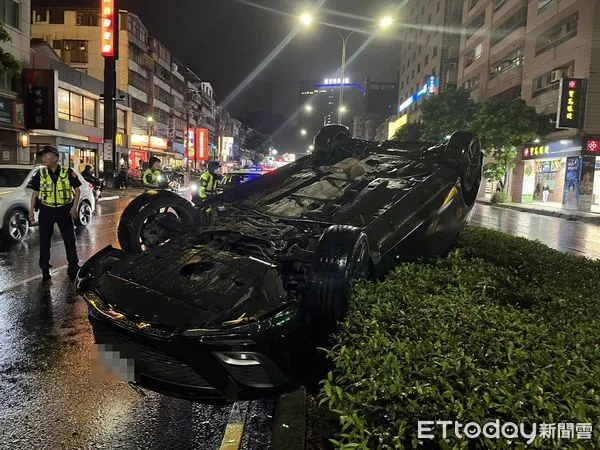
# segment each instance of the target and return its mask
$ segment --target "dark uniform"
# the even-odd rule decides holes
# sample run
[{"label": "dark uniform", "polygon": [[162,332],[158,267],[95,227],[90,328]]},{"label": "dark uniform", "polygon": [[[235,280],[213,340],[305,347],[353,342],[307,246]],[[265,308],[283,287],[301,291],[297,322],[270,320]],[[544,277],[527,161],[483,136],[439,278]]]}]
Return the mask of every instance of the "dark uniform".
[{"label": "dark uniform", "polygon": [[59,165],[53,173],[46,167],[41,168],[32,178],[29,187],[35,191],[39,192],[40,208],[39,217],[40,251],[39,265],[46,277],[51,267],[50,262],[50,248],[55,223],[58,225],[64,244],[69,265],[69,272],[73,272],[78,266],[79,260],[77,254],[73,220],[70,214],[74,199],[73,188],[81,187],[81,183],[73,170]]}]

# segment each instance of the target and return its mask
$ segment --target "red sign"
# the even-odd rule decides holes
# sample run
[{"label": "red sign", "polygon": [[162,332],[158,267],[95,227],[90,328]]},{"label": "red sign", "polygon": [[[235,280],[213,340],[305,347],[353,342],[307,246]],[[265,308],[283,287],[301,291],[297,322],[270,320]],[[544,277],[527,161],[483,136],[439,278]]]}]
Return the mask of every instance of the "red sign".
[{"label": "red sign", "polygon": [[103,57],[115,57],[115,52],[114,45],[115,41],[114,36],[115,31],[114,24],[115,13],[114,8],[114,0],[101,0],[101,18],[102,22],[101,27],[101,52]]},{"label": "red sign", "polygon": [[208,129],[202,128],[196,128],[196,145],[197,155],[196,160],[204,161],[208,161]]},{"label": "red sign", "polygon": [[600,140],[591,140],[587,142],[587,151],[591,153],[596,153],[600,151]]}]

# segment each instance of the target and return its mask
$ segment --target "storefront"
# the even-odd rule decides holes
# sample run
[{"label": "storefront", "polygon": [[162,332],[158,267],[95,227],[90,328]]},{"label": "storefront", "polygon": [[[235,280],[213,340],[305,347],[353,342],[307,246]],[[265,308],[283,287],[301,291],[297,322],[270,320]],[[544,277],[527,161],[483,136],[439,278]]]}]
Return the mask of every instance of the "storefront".
[{"label": "storefront", "polygon": [[0,160],[2,164],[28,164],[28,149],[29,141],[28,133],[24,131],[25,126],[24,105],[22,101],[11,99],[4,97],[0,97]]},{"label": "storefront", "polygon": [[530,203],[568,209],[577,209],[580,195],[580,184],[583,162],[581,141],[577,139],[543,142],[538,142],[525,146],[521,151],[521,157],[514,170],[511,194],[513,202]]},{"label": "storefront", "polygon": [[84,140],[75,139],[68,137],[43,134],[37,132],[30,135],[30,163],[40,162],[37,157],[37,152],[47,145],[53,146],[57,148],[59,152],[59,164],[68,166],[79,171],[83,171],[86,165],[91,165],[93,173],[97,176],[99,172],[99,146],[102,145],[95,142],[89,142],[97,139],[91,138]]}]

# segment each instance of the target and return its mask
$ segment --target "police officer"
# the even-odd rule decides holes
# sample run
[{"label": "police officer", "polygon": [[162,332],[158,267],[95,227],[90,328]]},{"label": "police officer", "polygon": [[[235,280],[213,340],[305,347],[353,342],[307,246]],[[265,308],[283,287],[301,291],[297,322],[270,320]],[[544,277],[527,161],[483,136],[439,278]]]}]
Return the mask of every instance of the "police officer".
[{"label": "police officer", "polygon": [[216,173],[220,166],[218,162],[213,161],[208,163],[208,170],[201,175],[200,180],[199,197],[203,200],[215,194],[216,194],[216,190],[217,184],[219,180],[219,175]]},{"label": "police officer", "polygon": [[149,161],[149,167],[144,171],[142,179],[145,188],[150,188],[154,189],[158,188],[161,184],[162,178],[160,167],[161,161],[155,157],[151,157]]},{"label": "police officer", "polygon": [[43,281],[51,280],[50,249],[55,222],[58,225],[64,244],[68,261],[68,274],[72,276],[77,274],[79,267],[79,261],[77,253],[73,219],[77,218],[81,183],[73,170],[67,167],[58,165],[59,153],[57,149],[47,145],[37,154],[41,156],[43,166],[33,177],[29,186],[33,191],[31,199],[29,218],[30,222],[34,222],[34,212],[39,201],[39,217],[40,251],[39,265],[42,271]]}]

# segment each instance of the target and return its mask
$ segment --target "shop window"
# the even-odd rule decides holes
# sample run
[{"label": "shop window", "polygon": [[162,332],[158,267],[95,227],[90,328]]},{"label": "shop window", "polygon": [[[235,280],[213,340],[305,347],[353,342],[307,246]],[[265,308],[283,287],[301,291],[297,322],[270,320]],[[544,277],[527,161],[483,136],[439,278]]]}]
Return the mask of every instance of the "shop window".
[{"label": "shop window", "polygon": [[83,123],[83,106],[82,104],[83,98],[81,95],[70,92],[70,111],[71,121]]},{"label": "shop window", "polygon": [[0,20],[5,24],[10,26],[14,28],[20,29],[20,3],[13,0],[0,0]]},{"label": "shop window", "polygon": [[84,97],[84,123],[88,125],[95,126],[96,124],[96,116],[95,118],[96,111],[96,107],[95,109],[96,102],[92,99]]},{"label": "shop window", "polygon": [[66,120],[70,120],[69,97],[69,91],[59,88],[58,91],[58,112],[59,118]]}]

